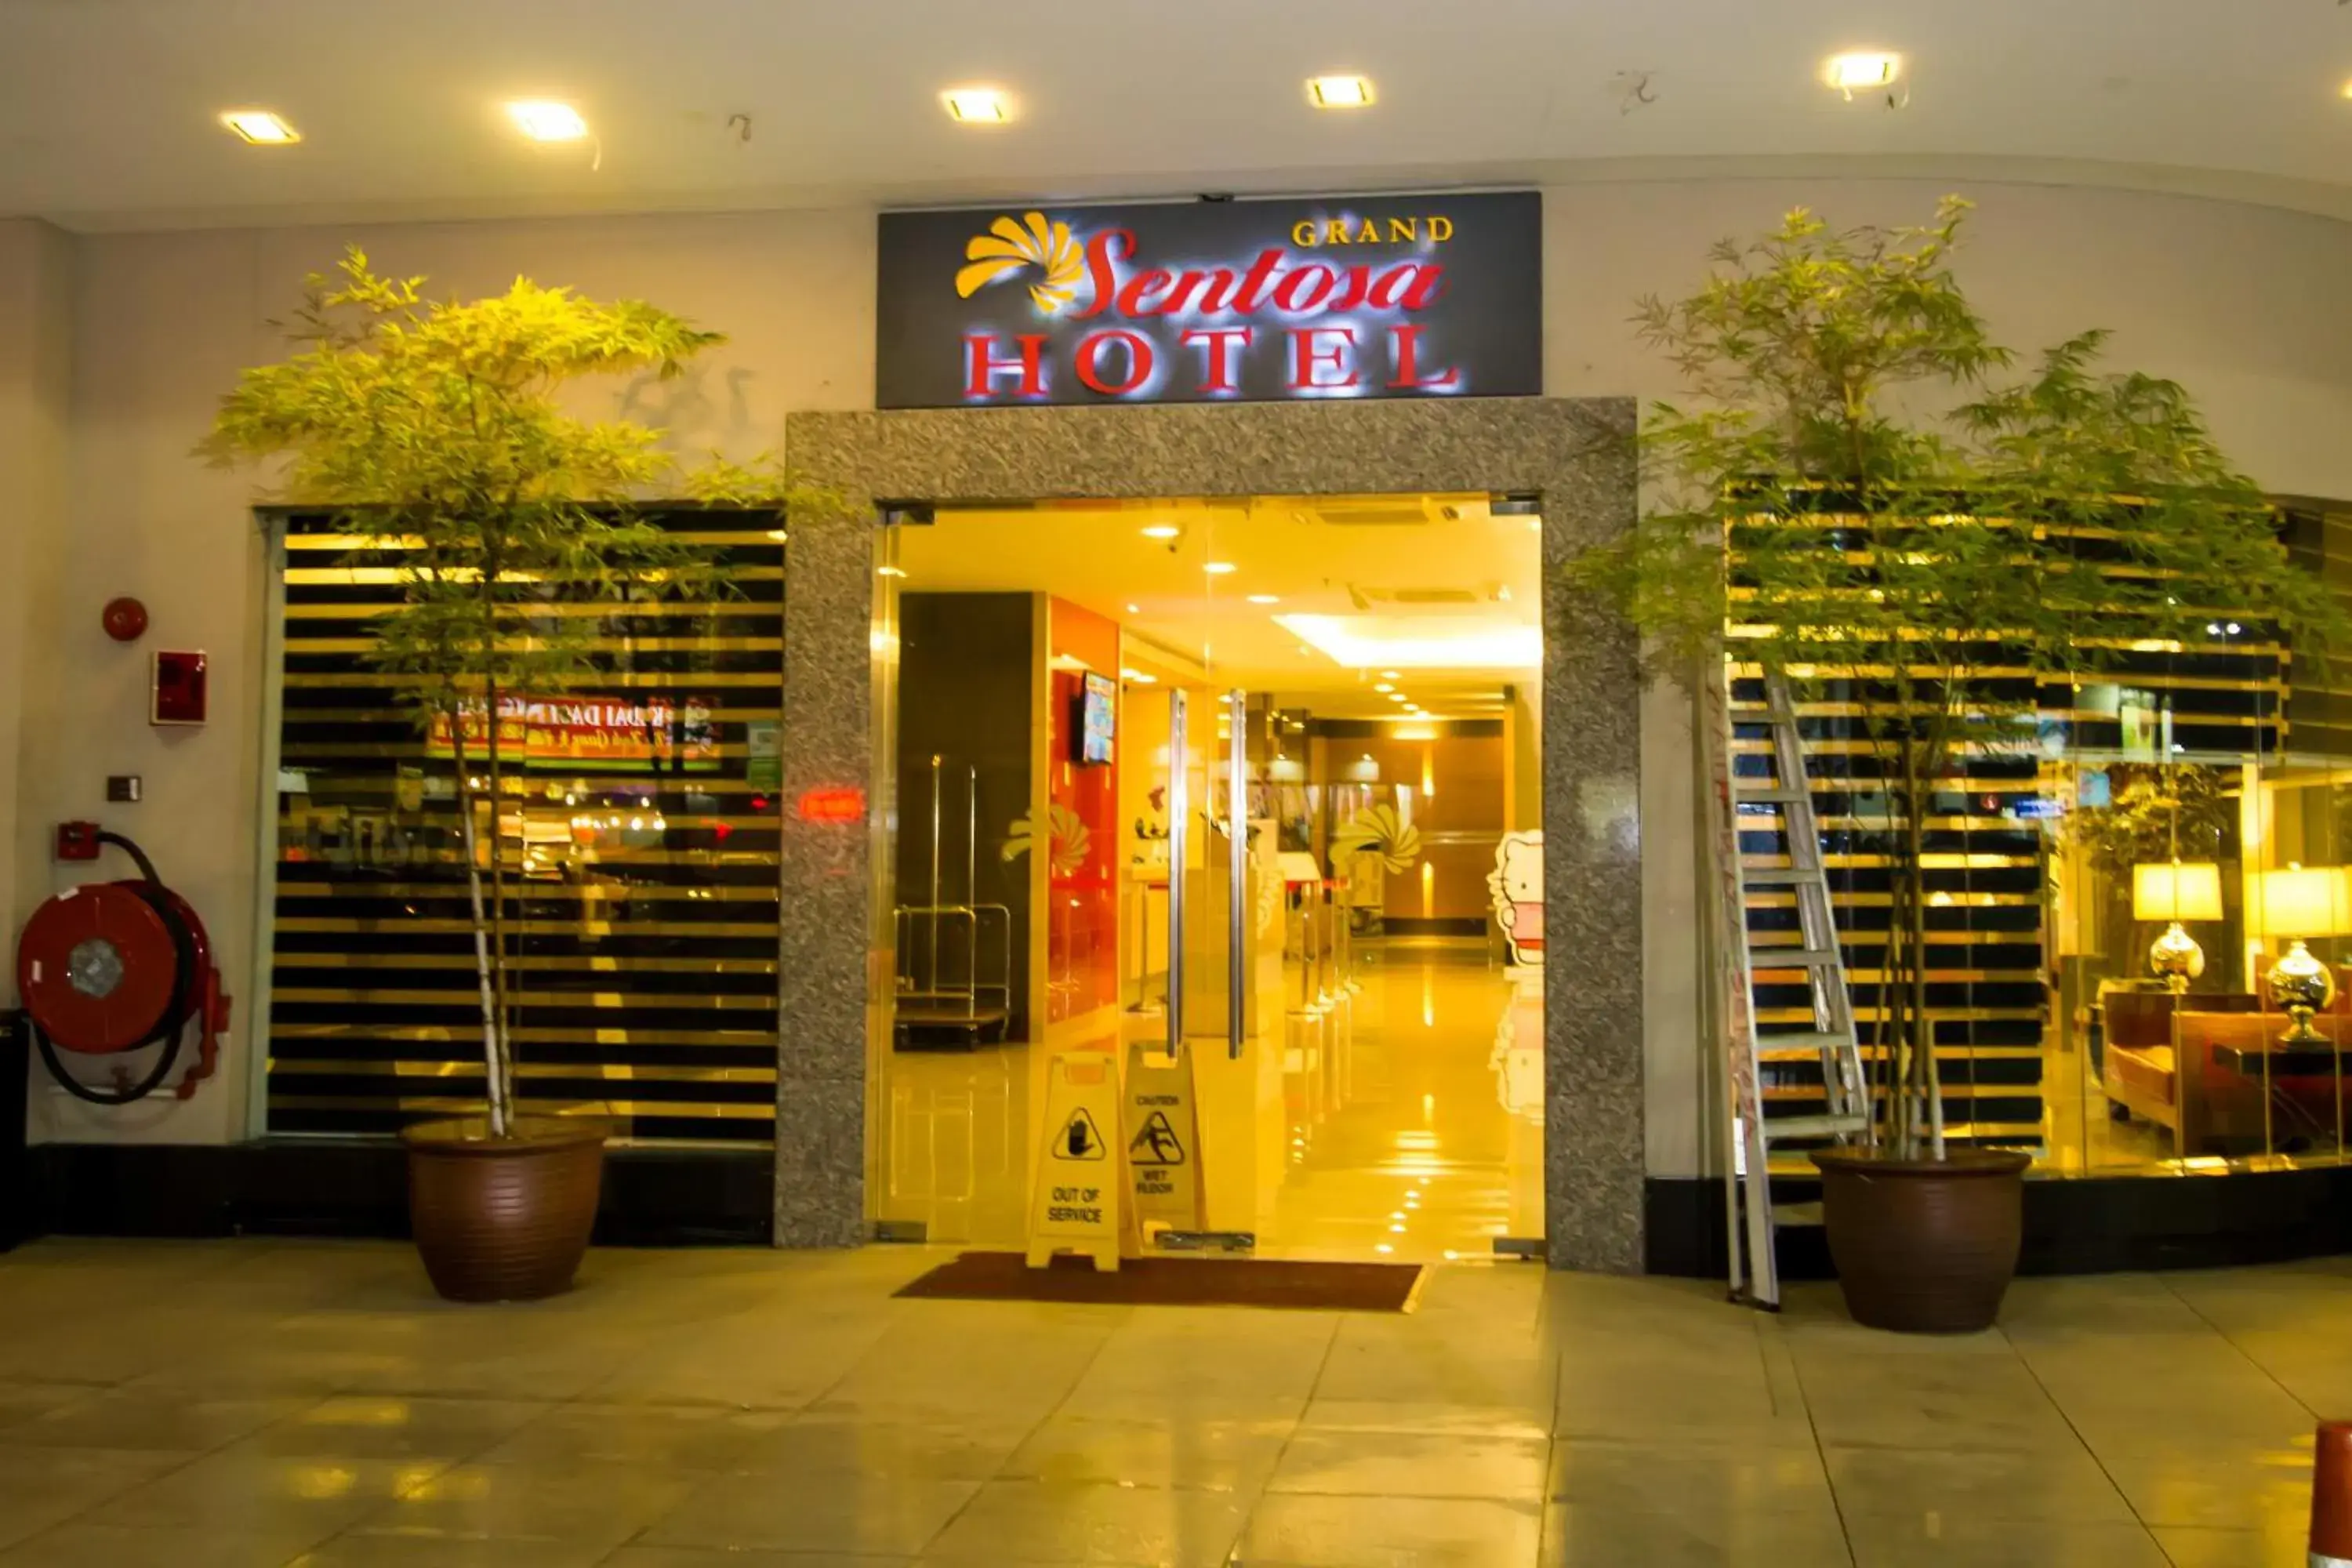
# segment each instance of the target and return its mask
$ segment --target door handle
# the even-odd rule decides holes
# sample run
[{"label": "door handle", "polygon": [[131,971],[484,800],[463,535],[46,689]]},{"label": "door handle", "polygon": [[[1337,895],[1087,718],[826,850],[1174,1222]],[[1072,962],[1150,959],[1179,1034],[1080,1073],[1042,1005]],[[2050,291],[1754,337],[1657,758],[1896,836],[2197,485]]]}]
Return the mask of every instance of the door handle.
[{"label": "door handle", "polygon": [[1182,689],[1171,689],[1170,714],[1169,858],[1167,998],[1164,1014],[1170,1058],[1181,1058],[1183,1047],[1184,935],[1185,887],[1189,832],[1187,695]]},{"label": "door handle", "polygon": [[1245,1034],[1245,921],[1244,895],[1248,860],[1247,776],[1246,742],[1247,701],[1245,692],[1236,689],[1230,694],[1229,801],[1229,910],[1228,1040],[1230,1060],[1242,1058]]}]

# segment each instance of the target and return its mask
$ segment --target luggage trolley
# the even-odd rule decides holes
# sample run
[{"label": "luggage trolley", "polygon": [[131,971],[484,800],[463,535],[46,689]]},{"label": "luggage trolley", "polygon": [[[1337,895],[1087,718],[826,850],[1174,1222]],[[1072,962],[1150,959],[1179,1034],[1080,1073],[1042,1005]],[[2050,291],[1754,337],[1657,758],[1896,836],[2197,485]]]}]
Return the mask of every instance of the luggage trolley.
[{"label": "luggage trolley", "polygon": [[[942,782],[945,758],[935,754],[930,761],[930,868],[928,902],[897,905],[894,913],[898,962],[893,1026],[894,1044],[898,1049],[971,1048],[1004,1040],[1011,1018],[1012,923],[1009,905],[977,901],[977,768],[964,765],[967,797],[964,899],[950,902],[944,897]],[[983,955],[996,960],[992,977],[982,968]],[[943,939],[949,967],[942,970]]]}]

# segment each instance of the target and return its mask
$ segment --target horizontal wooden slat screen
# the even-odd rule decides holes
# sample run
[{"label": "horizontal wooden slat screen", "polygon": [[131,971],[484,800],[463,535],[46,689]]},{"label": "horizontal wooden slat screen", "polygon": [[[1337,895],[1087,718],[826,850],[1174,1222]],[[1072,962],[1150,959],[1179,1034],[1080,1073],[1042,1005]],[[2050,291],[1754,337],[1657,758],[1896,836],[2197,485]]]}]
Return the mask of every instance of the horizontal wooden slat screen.
[{"label": "horizontal wooden slat screen", "polygon": [[[2041,820],[2053,808],[2044,761],[2154,757],[2153,716],[2161,708],[2184,754],[2255,762],[2305,750],[2336,751],[2344,733],[2323,727],[2305,672],[2270,628],[2226,605],[2214,605],[2206,637],[2191,643],[2146,639],[2116,647],[2094,679],[2055,680],[1985,637],[1958,640],[1979,692],[2033,713],[2037,723],[2011,746],[1966,745],[1930,800],[1921,870],[1927,909],[1927,1012],[1935,1044],[1948,1135],[1957,1142],[2038,1148],[2048,1133],[2042,1078],[2053,1019],[2051,936],[2045,922],[2051,842]],[[1878,1061],[1895,851],[1903,826],[1867,720],[1895,711],[1887,669],[1824,668],[1797,708],[1851,997],[1866,1060]],[[1756,782],[1772,775],[1761,668],[1734,657],[1732,771]],[[1817,1115],[1826,1108],[1818,1051],[1768,1051],[1761,1088],[1771,1115]],[[1801,973],[1768,972],[1755,994],[1765,1038],[1815,1026]],[[1751,805],[1738,808],[1738,847],[1752,865],[1787,865],[1787,835],[1777,807]],[[1748,928],[1758,942],[1797,940],[1794,897],[1765,894],[1748,900]],[[2315,570],[2334,558],[2315,521],[2282,514],[2282,538]],[[2117,559],[2114,537],[2085,529],[2074,541],[2071,553],[2095,563]],[[1742,577],[1736,530],[1731,576],[1736,604],[1754,580]],[[1860,520],[1821,518],[1851,544]],[[2126,699],[2146,715],[2138,732],[2125,721]],[[1924,651],[1915,680],[1936,668]]]},{"label": "horizontal wooden slat screen", "polygon": [[[600,627],[596,679],[552,698],[574,723],[509,767],[500,818],[519,1096],[526,1109],[609,1118],[618,1136],[646,1142],[766,1142],[772,1139],[777,1036],[778,732],[782,671],[784,543],[772,514],[698,510],[667,514],[665,526],[713,550],[727,590],[707,600],[655,605]],[[398,601],[399,542],[355,537],[328,519],[286,519],[281,723],[268,1118],[273,1133],[386,1133],[424,1116],[478,1111],[484,1075],[453,763],[397,701],[394,681],[363,664],[372,620]]]}]

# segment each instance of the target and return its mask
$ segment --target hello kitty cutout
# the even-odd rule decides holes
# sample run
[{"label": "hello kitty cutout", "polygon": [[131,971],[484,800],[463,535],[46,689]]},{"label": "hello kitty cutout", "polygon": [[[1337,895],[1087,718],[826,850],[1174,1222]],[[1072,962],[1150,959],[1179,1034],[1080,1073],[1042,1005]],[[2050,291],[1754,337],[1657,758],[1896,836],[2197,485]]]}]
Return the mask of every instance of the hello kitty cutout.
[{"label": "hello kitty cutout", "polygon": [[1542,830],[1506,833],[1497,847],[1496,868],[1487,879],[1495,914],[1515,963],[1526,966],[1541,966],[1544,962],[1543,837]]}]

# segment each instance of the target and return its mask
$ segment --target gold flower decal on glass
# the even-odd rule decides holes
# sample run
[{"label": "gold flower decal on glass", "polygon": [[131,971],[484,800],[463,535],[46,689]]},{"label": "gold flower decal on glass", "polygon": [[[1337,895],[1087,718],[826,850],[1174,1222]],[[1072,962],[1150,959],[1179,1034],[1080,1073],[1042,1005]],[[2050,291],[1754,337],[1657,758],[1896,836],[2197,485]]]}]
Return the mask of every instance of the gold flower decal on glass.
[{"label": "gold flower decal on glass", "polygon": [[1334,858],[1357,854],[1377,854],[1389,872],[1402,873],[1422,858],[1422,838],[1417,827],[1402,821],[1393,805],[1381,804],[1369,808],[1335,831],[1329,842]]},{"label": "gold flower decal on glass", "polygon": [[1070,302],[1084,274],[1083,253],[1066,223],[1051,222],[1041,213],[1032,211],[1022,221],[1002,216],[992,225],[990,233],[973,237],[967,245],[968,264],[958,272],[955,284],[960,297],[969,298],[983,287],[1008,275],[1034,267],[1044,274],[1043,280],[1031,284],[1029,294],[1040,310],[1051,315]]},{"label": "gold flower decal on glass", "polygon": [[[1091,832],[1074,809],[1061,802],[1049,803],[1047,816],[1047,843],[1051,873],[1066,879],[1084,868],[1091,853]],[[1007,863],[1027,854],[1038,839],[1034,819],[1025,814],[1013,823],[1001,853]]]}]

